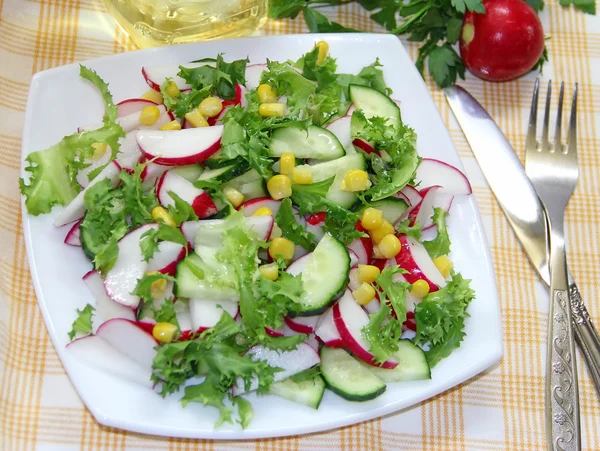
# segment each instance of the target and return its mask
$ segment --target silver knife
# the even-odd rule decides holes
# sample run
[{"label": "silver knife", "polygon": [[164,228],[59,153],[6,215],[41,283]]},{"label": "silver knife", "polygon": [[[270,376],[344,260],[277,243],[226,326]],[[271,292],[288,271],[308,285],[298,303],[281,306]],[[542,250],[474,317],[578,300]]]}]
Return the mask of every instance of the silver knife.
[{"label": "silver knife", "polygon": [[[544,210],[530,181],[526,174],[522,164],[507,138],[487,112],[466,90],[458,86],[453,86],[444,90],[449,104],[457,119],[466,137],[484,175],[501,208],[530,261],[542,280],[548,285],[550,280],[548,261],[549,252],[547,235],[548,231],[547,222]],[[593,324],[572,276],[569,271],[569,285],[573,324],[576,341],[581,350],[593,382],[600,396],[600,336]]]}]

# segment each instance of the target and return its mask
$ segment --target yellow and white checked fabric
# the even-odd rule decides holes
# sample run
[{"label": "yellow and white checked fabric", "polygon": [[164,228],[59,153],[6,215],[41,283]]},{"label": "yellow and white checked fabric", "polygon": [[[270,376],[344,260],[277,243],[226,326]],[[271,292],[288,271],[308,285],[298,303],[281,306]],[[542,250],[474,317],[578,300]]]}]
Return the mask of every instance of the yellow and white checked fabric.
[{"label": "yellow and white checked fabric", "polygon": [[[441,91],[428,79],[430,90],[447,124],[473,184],[490,243],[498,280],[504,328],[504,357],[498,366],[466,383],[402,413],[326,433],[294,438],[239,442],[192,441],[149,437],[98,426],[76,395],[54,351],[39,312],[26,261],[18,187],[20,144],[29,80],[34,73],[52,67],[134,49],[107,14],[100,0],[0,0],[0,451],[149,450],[206,450],[307,451],[428,450],[537,451],[545,449],[543,411],[543,355],[545,339],[547,299],[483,178],[465,140],[451,114]],[[600,19],[558,6],[557,0],[549,0],[542,15],[551,60],[542,77],[579,83],[579,147],[581,178],[568,213],[570,265],[596,324],[600,321]],[[522,156],[528,111],[535,74],[516,81],[500,84],[487,83],[469,76],[462,84],[482,102]],[[583,446],[586,451],[600,450],[600,402],[580,360],[580,386]],[[330,18],[350,27],[370,31],[380,31],[362,8],[354,4],[326,12]],[[263,31],[267,34],[307,32],[302,21],[269,21]],[[416,57],[417,47],[408,43],[412,57]]]}]

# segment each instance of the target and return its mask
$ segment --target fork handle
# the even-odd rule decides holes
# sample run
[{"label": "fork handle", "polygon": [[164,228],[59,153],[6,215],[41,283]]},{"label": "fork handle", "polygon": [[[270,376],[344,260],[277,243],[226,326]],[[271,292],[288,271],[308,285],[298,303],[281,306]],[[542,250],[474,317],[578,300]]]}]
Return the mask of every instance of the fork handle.
[{"label": "fork handle", "polygon": [[569,294],[571,305],[571,312],[574,335],[582,353],[592,380],[599,395],[600,393],[600,336],[591,320],[588,312],[582,299],[579,291],[575,283],[572,280],[569,286]]}]

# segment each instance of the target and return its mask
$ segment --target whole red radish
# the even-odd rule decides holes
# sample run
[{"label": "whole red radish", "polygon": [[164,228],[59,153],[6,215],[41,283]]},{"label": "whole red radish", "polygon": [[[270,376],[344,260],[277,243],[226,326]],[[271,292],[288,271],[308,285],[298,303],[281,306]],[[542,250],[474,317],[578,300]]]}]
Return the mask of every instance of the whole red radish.
[{"label": "whole red radish", "polygon": [[530,71],[540,59],[544,50],[544,38],[542,26],[539,18],[535,11],[524,0],[484,0],[485,14],[467,12],[464,17],[460,41],[460,51],[462,60],[469,71],[478,77],[490,81],[507,81],[518,77]]}]

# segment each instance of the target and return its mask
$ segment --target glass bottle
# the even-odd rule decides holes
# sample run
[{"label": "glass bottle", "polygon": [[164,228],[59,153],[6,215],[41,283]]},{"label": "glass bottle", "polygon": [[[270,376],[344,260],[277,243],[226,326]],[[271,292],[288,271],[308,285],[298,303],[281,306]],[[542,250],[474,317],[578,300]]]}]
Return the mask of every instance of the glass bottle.
[{"label": "glass bottle", "polygon": [[219,38],[246,36],[258,30],[266,21],[268,9],[268,0],[104,0],[107,8],[114,17],[118,24],[137,46],[141,48]]}]

